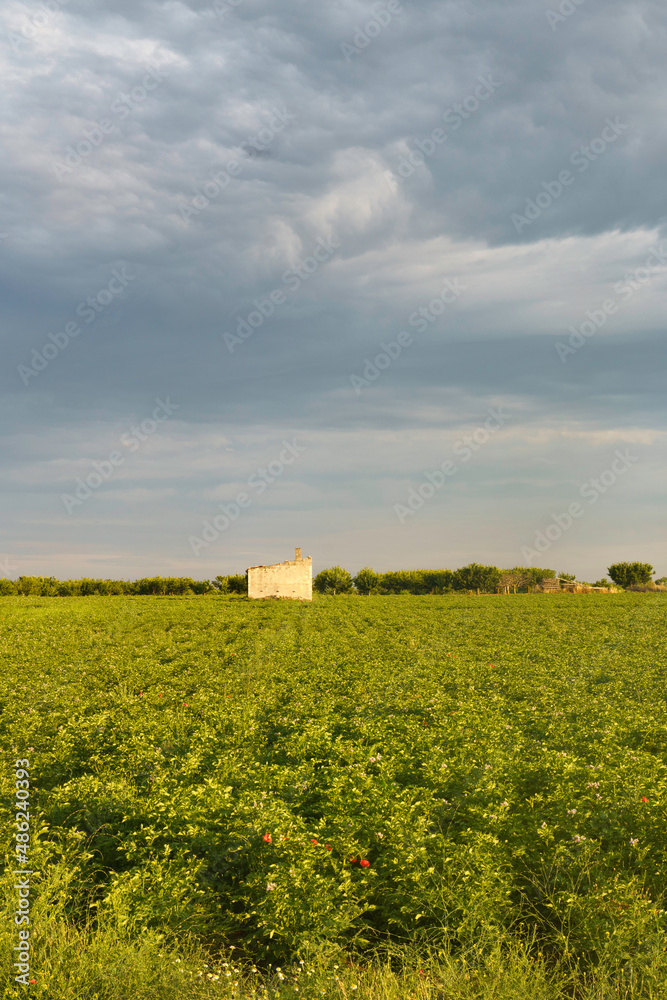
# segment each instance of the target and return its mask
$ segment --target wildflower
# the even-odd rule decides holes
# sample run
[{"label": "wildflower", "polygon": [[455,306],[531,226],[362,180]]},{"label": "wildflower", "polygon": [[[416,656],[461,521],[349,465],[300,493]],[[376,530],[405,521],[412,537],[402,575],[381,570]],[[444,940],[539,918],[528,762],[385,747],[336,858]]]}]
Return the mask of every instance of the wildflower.
[{"label": "wildflower", "polygon": [[646,796],[642,796],[642,802],[645,803],[649,802],[648,798]]},{"label": "wildflower", "polygon": [[186,701],[184,704],[184,707],[188,707],[188,703]]},{"label": "wildflower", "polygon": [[263,835],[263,840],[267,843],[272,843],[272,837],[267,833]]},{"label": "wildflower", "polygon": [[330,852],[332,851],[332,847],[330,845],[326,844],[325,843],[325,848]]},{"label": "wildflower", "polygon": [[276,888],[276,883],[270,882],[267,885],[267,892],[274,891]]},{"label": "wildflower", "polygon": [[360,863],[361,867],[368,867],[370,864],[371,863],[367,860],[361,860]]},{"label": "wildflower", "polygon": [[567,809],[567,814],[571,816],[575,815],[577,812],[577,808]]},{"label": "wildflower", "polygon": [[317,846],[318,844],[318,840],[314,838],[311,838],[311,845],[313,846]]},{"label": "wildflower", "polygon": [[547,824],[546,821],[543,821],[541,825],[542,830],[547,828]]},{"label": "wildflower", "polygon": [[636,847],[638,843],[638,838],[630,838],[630,844],[632,847]]}]

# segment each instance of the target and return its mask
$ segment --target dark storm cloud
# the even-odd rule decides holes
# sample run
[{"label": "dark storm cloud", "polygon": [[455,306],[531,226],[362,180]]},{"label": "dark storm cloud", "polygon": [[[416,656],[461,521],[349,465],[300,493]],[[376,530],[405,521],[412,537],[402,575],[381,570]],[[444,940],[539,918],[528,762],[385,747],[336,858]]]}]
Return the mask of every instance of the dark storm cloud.
[{"label": "dark storm cloud", "polygon": [[[153,497],[168,522],[183,523],[182,503],[203,509],[186,485],[200,482],[189,446],[210,426],[242,435],[234,447],[254,457],[253,428],[310,429],[326,447],[349,514],[346,538],[362,527],[354,508],[362,483],[346,468],[347,432],[416,434],[431,427],[454,433],[499,398],[511,399],[527,435],[531,426],[656,433],[664,425],[663,332],[665,265],[660,263],[626,304],[613,289],[664,238],[664,56],[667,16],[660,3],[409,2],[315,4],[310,0],[191,3],[71,3],[38,11],[10,5],[3,12],[4,156],[0,164],[0,287],[5,308],[2,375],[9,523],[23,524],[21,508],[35,517],[16,534],[24,551],[48,536],[69,566],[95,544],[96,535],[50,534],[40,497],[55,497],[72,470],[51,463],[98,460],[114,434],[166,393],[179,402],[180,430],[170,447],[171,486],[156,462],[135,467],[132,494],[109,489],[107,516],[121,519],[110,535],[121,548],[145,497]],[[555,349],[610,295],[624,306],[564,364]],[[404,329],[414,340],[358,395],[350,381]],[[419,321],[449,279],[467,289],[420,331]],[[174,526],[150,533],[146,559],[171,549]],[[386,464],[389,478],[409,474],[408,455],[399,449],[400,461]],[[501,458],[526,482],[523,461],[499,445]],[[326,483],[314,470],[293,505]],[[259,434],[270,453],[271,433]]]}]

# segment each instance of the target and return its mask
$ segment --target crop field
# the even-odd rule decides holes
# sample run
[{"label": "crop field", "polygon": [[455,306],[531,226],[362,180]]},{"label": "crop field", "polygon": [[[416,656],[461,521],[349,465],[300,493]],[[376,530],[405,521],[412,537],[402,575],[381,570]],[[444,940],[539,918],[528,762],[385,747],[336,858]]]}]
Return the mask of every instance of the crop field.
[{"label": "crop field", "polygon": [[[417,998],[545,996],[667,996],[665,941],[667,885],[667,597],[658,594],[562,595],[320,598],[309,604],[227,597],[2,598],[0,604],[3,901],[0,996],[75,997],[413,997]],[[16,867],[30,869],[31,986],[14,984]],[[16,760],[29,761],[30,843],[22,865],[16,857]]]}]

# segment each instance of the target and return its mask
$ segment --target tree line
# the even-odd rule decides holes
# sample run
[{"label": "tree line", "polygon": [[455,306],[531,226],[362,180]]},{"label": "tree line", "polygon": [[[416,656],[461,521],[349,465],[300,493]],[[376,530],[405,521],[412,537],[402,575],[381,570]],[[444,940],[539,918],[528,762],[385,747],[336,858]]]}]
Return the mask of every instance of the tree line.
[{"label": "tree line", "polygon": [[[353,577],[348,571],[338,566],[324,570],[315,577],[314,588],[319,593],[336,595],[356,592],[363,595],[380,594],[412,594],[421,595],[460,592],[490,593],[529,592],[542,585],[545,580],[557,577],[555,570],[532,567],[517,567],[506,569],[474,563],[456,570],[419,570],[379,573],[366,566]],[[655,571],[649,563],[615,563],[607,569],[611,580],[604,578],[591,584],[576,580],[575,575],[562,572],[557,575],[561,581],[608,589],[613,585],[625,588],[636,586],[655,586],[650,580]],[[667,583],[667,578],[655,582],[659,585]]]},{"label": "tree line", "polygon": [[218,576],[213,580],[197,581],[188,577],[156,577],[144,578],[134,581],[86,578],[61,581],[53,577],[29,576],[20,576],[14,581],[0,578],[0,595],[35,596],[54,596],[58,597],[79,596],[147,595],[178,596],[217,594],[247,594],[247,575],[238,574],[226,576]]},{"label": "tree line", "polygon": [[[529,592],[541,586],[545,580],[556,577],[555,570],[532,567],[517,567],[506,569],[473,563],[460,569],[404,570],[379,573],[366,566],[354,576],[339,566],[328,568],[318,573],[313,582],[316,592],[327,594],[394,595],[398,594],[433,595],[461,592],[476,593]],[[233,594],[248,595],[247,574],[234,574],[201,581],[186,577],[152,577],[131,581],[87,578],[61,581],[53,577],[21,576],[16,580],[0,579],[0,596],[47,596],[52,597],[133,595],[180,596]],[[614,584],[625,589],[636,587],[644,589],[667,585],[667,577],[653,582],[654,569],[649,563],[615,563],[607,569]],[[574,574],[558,573],[559,580],[575,582]],[[610,587],[610,581],[605,578],[587,586]]]}]

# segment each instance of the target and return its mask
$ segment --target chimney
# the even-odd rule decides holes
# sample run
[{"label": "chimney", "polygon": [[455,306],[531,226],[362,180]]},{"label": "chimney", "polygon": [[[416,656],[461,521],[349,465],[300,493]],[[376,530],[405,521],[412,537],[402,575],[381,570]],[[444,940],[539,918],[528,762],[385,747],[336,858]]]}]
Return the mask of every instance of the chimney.
[{"label": "chimney", "polygon": [[296,560],[301,560],[301,549],[302,548],[298,547],[296,549]]}]

